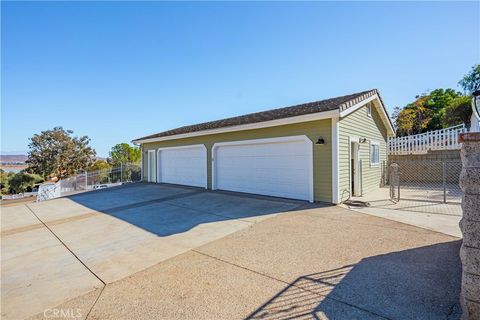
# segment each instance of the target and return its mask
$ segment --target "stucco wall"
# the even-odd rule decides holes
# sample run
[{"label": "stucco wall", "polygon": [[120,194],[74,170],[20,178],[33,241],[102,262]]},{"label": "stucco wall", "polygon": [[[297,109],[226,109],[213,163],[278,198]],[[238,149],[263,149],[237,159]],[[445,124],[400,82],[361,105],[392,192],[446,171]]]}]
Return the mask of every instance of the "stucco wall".
[{"label": "stucco wall", "polygon": [[[314,201],[332,202],[332,168],[331,159],[332,155],[331,126],[331,119],[322,120],[293,124],[260,129],[248,130],[225,133],[172,140],[152,143],[147,143],[143,145],[143,168],[144,180],[146,180],[146,172],[147,150],[156,149],[162,147],[169,147],[196,144],[204,144],[207,149],[207,164],[208,188],[211,188],[211,178],[212,174],[211,161],[211,150],[214,143],[219,142],[281,137],[299,135],[305,135],[313,141],[313,157],[314,185]],[[326,145],[315,145],[320,135],[326,140]]]},{"label": "stucco wall", "polygon": [[[360,138],[367,138],[367,142],[360,144],[359,156],[362,161],[362,189],[364,193],[379,187],[381,182],[382,168],[383,163],[387,158],[387,130],[376,108],[372,107],[372,112],[371,116],[367,115],[367,109],[365,105],[354,112],[344,117],[339,120],[339,188],[340,200],[344,200],[349,194],[344,190],[350,191],[350,137]],[[370,166],[370,141],[374,141],[379,143],[380,157],[380,166]]]}]

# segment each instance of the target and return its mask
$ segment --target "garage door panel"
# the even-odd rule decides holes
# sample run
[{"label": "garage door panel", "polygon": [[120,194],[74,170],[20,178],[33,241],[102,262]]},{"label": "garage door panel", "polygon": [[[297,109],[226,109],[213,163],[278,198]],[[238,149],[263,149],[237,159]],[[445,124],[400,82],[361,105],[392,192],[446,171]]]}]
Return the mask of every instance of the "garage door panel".
[{"label": "garage door panel", "polygon": [[159,181],[163,183],[168,183],[202,187],[206,187],[206,183],[207,175],[206,170],[207,164],[205,147],[200,146],[182,148],[164,149],[159,151]]},{"label": "garage door panel", "polygon": [[298,139],[295,141],[264,143],[259,140],[251,144],[229,145],[222,145],[217,147],[215,153],[216,158],[215,177],[217,189],[251,193],[306,200],[312,200],[311,180],[312,176],[311,168],[312,160],[312,145],[310,140]]}]

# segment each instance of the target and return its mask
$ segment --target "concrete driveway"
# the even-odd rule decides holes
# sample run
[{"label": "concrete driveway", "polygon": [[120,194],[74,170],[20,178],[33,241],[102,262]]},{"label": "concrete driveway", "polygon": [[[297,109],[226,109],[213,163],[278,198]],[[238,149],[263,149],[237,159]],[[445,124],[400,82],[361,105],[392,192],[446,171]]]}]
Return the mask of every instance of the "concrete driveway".
[{"label": "concrete driveway", "polygon": [[173,319],[215,319],[238,318],[285,319],[295,317],[335,319],[369,318],[380,319],[441,319],[458,317],[458,299],[461,270],[458,257],[459,243],[457,238],[340,208],[311,205],[301,202],[228,193],[210,192],[192,188],[145,184],[137,184],[87,193],[40,203],[2,208],[2,318],[13,319],[32,317],[38,318],[119,319]]}]

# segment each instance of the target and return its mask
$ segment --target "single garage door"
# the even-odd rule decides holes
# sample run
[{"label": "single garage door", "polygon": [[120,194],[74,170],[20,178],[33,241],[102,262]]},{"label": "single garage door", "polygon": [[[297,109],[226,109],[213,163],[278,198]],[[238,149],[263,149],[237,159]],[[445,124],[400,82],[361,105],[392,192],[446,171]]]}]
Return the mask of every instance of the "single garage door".
[{"label": "single garage door", "polygon": [[162,148],[158,150],[158,174],[157,181],[163,183],[169,183],[207,188],[207,153],[205,145],[191,145],[189,146],[167,148]]},{"label": "single garage door", "polygon": [[219,143],[215,144],[213,148],[214,163],[213,168],[213,188],[216,189],[250,193],[304,200],[313,201],[313,170],[312,141],[305,136],[288,137]]}]

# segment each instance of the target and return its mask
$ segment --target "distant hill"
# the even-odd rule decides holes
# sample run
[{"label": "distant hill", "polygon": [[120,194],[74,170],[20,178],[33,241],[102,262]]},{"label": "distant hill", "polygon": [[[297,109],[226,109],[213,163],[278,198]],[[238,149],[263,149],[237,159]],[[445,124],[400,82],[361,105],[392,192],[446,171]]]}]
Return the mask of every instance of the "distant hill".
[{"label": "distant hill", "polygon": [[3,163],[25,163],[25,162],[27,159],[27,155],[0,155],[0,162]]}]

